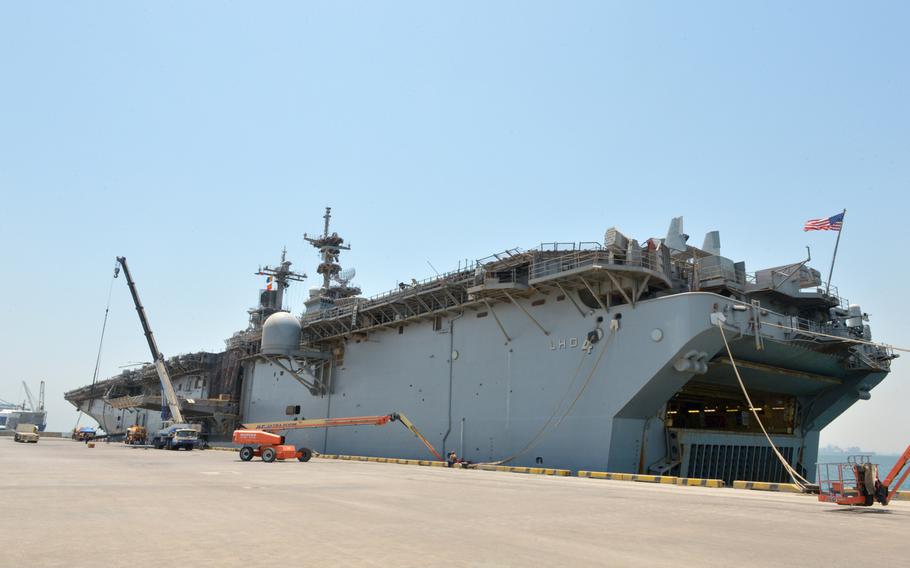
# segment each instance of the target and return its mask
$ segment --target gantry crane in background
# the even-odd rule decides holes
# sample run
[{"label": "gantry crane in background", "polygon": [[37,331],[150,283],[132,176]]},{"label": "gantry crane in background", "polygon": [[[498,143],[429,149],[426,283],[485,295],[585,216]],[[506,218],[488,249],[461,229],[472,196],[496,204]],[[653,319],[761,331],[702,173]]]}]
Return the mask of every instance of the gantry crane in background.
[{"label": "gantry crane in background", "polygon": [[[35,411],[36,407],[33,396],[26,382],[23,380],[21,383],[24,389],[25,395],[28,405],[27,410],[31,411]],[[25,408],[25,401],[23,401],[23,408]]]},{"label": "gantry crane in background", "polygon": [[24,379],[21,383],[24,389],[26,400],[21,405],[23,409],[34,412],[40,412],[44,411],[45,405],[45,381],[40,381],[39,394],[36,404],[33,394]]}]

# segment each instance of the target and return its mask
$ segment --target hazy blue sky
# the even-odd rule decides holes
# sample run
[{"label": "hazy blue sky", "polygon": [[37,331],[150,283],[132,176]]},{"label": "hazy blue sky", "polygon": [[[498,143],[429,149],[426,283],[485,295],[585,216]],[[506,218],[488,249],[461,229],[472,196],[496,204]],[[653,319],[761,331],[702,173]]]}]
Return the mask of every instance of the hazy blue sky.
[{"label": "hazy blue sky", "polygon": [[[367,295],[392,288],[398,280],[431,275],[427,259],[440,270],[502,249],[556,240],[599,240],[611,224],[640,239],[664,235],[670,216],[682,215],[697,245],[706,230],[720,229],[725,254],[755,269],[800,260],[811,244],[816,267],[826,272],[835,234],[801,232],[803,221],[849,209],[834,280],[842,293],[871,313],[875,339],[910,346],[906,236],[910,145],[909,3],[901,2],[612,3],[604,2],[363,2],[5,2],[0,3],[0,318],[0,398],[17,399],[20,380],[48,382],[49,429],[68,430],[77,418],[61,392],[90,382],[114,257],[128,255],[162,350],[167,354],[222,347],[222,339],[244,326],[261,280],[251,275],[260,263],[275,262],[285,244],[296,267],[315,275],[316,256],[300,237],[320,229],[323,206],[334,207],[338,229],[355,247],[345,257]],[[908,363],[900,358],[886,382],[824,432],[822,441],[895,451],[910,442]],[[116,281],[101,376],[148,356],[125,284]],[[297,312],[312,278],[290,294]]]}]

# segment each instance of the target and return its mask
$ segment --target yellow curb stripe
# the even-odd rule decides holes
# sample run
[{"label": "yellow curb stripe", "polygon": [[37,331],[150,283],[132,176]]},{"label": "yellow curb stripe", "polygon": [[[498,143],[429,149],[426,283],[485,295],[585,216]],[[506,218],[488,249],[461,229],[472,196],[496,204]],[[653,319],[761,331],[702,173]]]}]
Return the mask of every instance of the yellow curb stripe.
[{"label": "yellow curb stripe", "polygon": [[696,486],[716,488],[721,488],[725,487],[725,481],[718,479],[688,478],[678,478],[675,483],[680,486]]},{"label": "yellow curb stripe", "polygon": [[726,486],[723,480],[715,479],[689,478],[680,478],[673,476],[667,476],[636,474],[605,472],[599,472],[593,471],[581,470],[577,472],[578,477],[623,481],[630,481],[665,484],[681,486],[697,486],[717,488],[722,488]]},{"label": "yellow curb stripe", "polygon": [[741,489],[765,491],[790,492],[797,493],[801,493],[800,489],[795,484],[785,483],[753,482],[754,481],[734,481],[733,486],[736,489]]}]

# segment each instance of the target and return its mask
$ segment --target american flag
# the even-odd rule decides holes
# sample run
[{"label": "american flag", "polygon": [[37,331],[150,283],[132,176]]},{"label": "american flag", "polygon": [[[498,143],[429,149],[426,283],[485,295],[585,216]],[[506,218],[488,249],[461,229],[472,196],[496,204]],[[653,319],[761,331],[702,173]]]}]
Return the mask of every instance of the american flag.
[{"label": "american flag", "polygon": [[804,231],[827,230],[840,231],[842,227],[844,216],[843,212],[827,218],[813,219],[806,222],[804,226]]}]

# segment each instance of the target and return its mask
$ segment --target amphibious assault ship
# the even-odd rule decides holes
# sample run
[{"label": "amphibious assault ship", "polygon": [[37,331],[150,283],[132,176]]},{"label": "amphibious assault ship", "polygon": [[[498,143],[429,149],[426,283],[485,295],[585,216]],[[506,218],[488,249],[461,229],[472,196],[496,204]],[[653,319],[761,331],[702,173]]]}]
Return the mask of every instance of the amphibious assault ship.
[{"label": "amphibious assault ship", "polygon": [[[183,407],[215,435],[244,422],[406,413],[436,446],[470,461],[737,480],[788,481],[788,477],[763,435],[756,414],[787,461],[808,478],[814,477],[820,430],[885,379],[895,354],[873,342],[867,316],[858,305],[848,303],[804,261],[747,273],[745,264],[721,256],[719,233],[709,232],[700,248],[690,245],[680,217],[673,220],[666,236],[638,242],[612,227],[601,242],[545,243],[531,250],[510,249],[422,281],[404,282],[391,291],[364,298],[339,263],[345,240],[330,230],[331,211],[327,208],[322,235],[303,237],[319,251],[321,286],[312,289],[300,316],[282,310],[282,290],[305,276],[291,271],[289,261],[258,271],[273,278],[274,288],[262,291],[259,307],[250,311],[250,327],[228,339],[226,352],[184,355],[168,362]],[[67,393],[65,398],[113,432],[135,423],[157,426],[161,392],[151,366]],[[421,458],[423,449],[407,431],[368,426],[289,431],[287,441],[326,453]],[[753,403],[747,404],[736,370]]]}]

